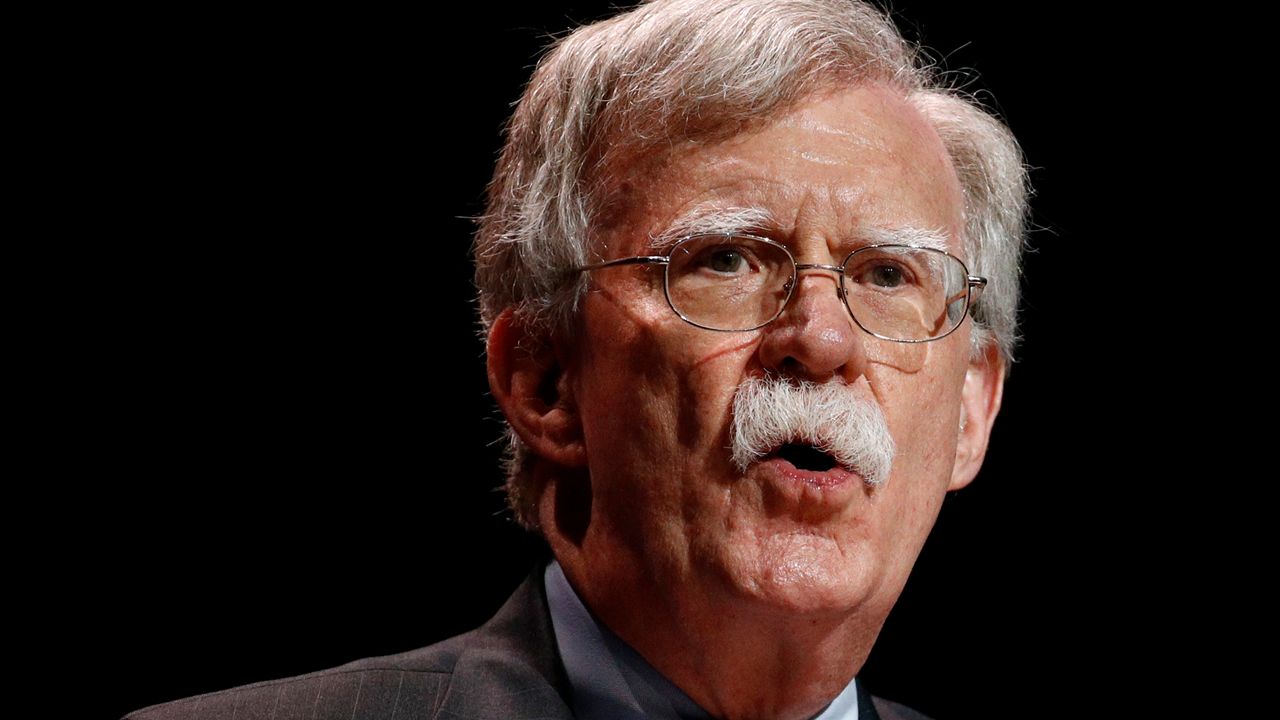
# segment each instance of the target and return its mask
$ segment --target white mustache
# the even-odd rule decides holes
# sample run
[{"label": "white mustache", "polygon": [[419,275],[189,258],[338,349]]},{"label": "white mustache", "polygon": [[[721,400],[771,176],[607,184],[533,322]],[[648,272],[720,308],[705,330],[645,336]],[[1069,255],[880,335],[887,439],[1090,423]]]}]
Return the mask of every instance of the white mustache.
[{"label": "white mustache", "polygon": [[734,398],[731,434],[732,460],[739,471],[745,473],[749,465],[788,443],[808,444],[830,455],[844,468],[861,476],[868,486],[881,486],[887,481],[895,453],[895,445],[882,411],[874,401],[858,398],[842,380],[820,383],[765,376],[747,379],[739,387]]}]

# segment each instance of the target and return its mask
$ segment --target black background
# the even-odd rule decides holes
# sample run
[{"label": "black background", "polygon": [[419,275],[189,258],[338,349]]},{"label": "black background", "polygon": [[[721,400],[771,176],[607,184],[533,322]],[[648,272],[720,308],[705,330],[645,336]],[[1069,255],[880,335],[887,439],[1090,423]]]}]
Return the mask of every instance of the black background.
[{"label": "black background", "polygon": [[[496,411],[487,395],[468,256],[470,234],[500,142],[500,128],[549,35],[610,14],[606,3],[572,2],[499,10],[479,3],[450,7],[450,20],[419,10],[213,11],[147,19],[163,30],[123,32],[108,67],[84,68],[87,78],[110,85],[108,154],[118,222],[136,218],[137,234],[98,248],[111,281],[86,309],[82,411],[74,420],[88,439],[78,449],[90,486],[76,501],[99,516],[69,571],[84,603],[73,612],[100,673],[103,718],[169,699],[422,646],[483,623],[521,579],[540,548],[503,510]],[[1100,359],[1133,368],[1130,311],[1080,274],[1130,263],[1137,219],[1117,209],[1149,152],[1142,86],[1114,66],[1141,69],[1148,18],[1113,16],[1106,31],[1062,3],[1000,4],[903,2],[895,3],[899,24],[954,70],[977,69],[973,89],[1001,112],[1024,146],[1037,195],[1025,281],[1024,343],[1008,384],[986,464],[974,485],[951,498],[861,677],[873,691],[941,718],[1020,716],[1019,702],[1055,706],[1037,716],[1069,714],[1079,692],[1119,686],[1145,643],[1143,611],[1127,592],[1148,570],[1149,541],[1131,531],[1145,460],[1127,439],[1144,406],[1140,373],[1100,372]]]}]

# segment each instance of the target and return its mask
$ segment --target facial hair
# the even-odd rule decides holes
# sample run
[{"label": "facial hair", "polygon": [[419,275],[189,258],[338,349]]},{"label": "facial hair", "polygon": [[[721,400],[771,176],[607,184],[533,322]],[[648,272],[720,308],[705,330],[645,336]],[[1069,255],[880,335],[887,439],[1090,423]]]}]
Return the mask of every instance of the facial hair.
[{"label": "facial hair", "polygon": [[894,441],[879,405],[870,399],[858,397],[844,381],[836,379],[823,384],[768,375],[746,379],[739,387],[734,397],[731,436],[732,460],[739,471],[745,473],[748,466],[789,443],[809,445],[830,455],[843,468],[860,476],[868,486],[877,487],[887,482],[895,452]]}]

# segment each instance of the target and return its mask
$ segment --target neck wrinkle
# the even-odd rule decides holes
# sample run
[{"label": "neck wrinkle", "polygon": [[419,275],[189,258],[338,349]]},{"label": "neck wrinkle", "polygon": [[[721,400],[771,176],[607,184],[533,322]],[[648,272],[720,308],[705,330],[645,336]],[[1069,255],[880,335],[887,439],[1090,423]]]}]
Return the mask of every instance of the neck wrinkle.
[{"label": "neck wrinkle", "polygon": [[[763,718],[782,720],[809,720],[818,716],[851,682],[864,663],[885,619],[870,620],[859,613],[844,616],[781,618],[775,613],[750,609],[748,602],[682,603],[661,589],[669,584],[646,581],[647,572],[614,573],[604,579],[594,577],[588,563],[590,540],[581,547],[568,545],[569,552],[555,551],[570,584],[589,611],[609,630],[698,705],[714,717],[729,720]],[[631,563],[614,563],[614,570]]]}]

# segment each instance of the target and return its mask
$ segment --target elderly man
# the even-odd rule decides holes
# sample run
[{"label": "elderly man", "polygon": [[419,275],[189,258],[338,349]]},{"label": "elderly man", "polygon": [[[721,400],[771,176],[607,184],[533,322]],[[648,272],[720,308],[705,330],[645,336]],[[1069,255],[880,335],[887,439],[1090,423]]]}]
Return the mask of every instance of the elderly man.
[{"label": "elderly man", "polygon": [[566,36],[540,63],[512,119],[474,248],[490,384],[510,427],[509,499],[518,521],[544,536],[555,560],[534,572],[489,625],[426,649],[150,708],[130,717],[555,718],[912,718],[917,712],[870,697],[855,679],[904,584],[948,491],[968,485],[982,464],[1014,338],[1026,179],[1017,145],[1001,123],[959,95],[938,87],[885,17],[873,8],[843,0],[660,0]]}]

